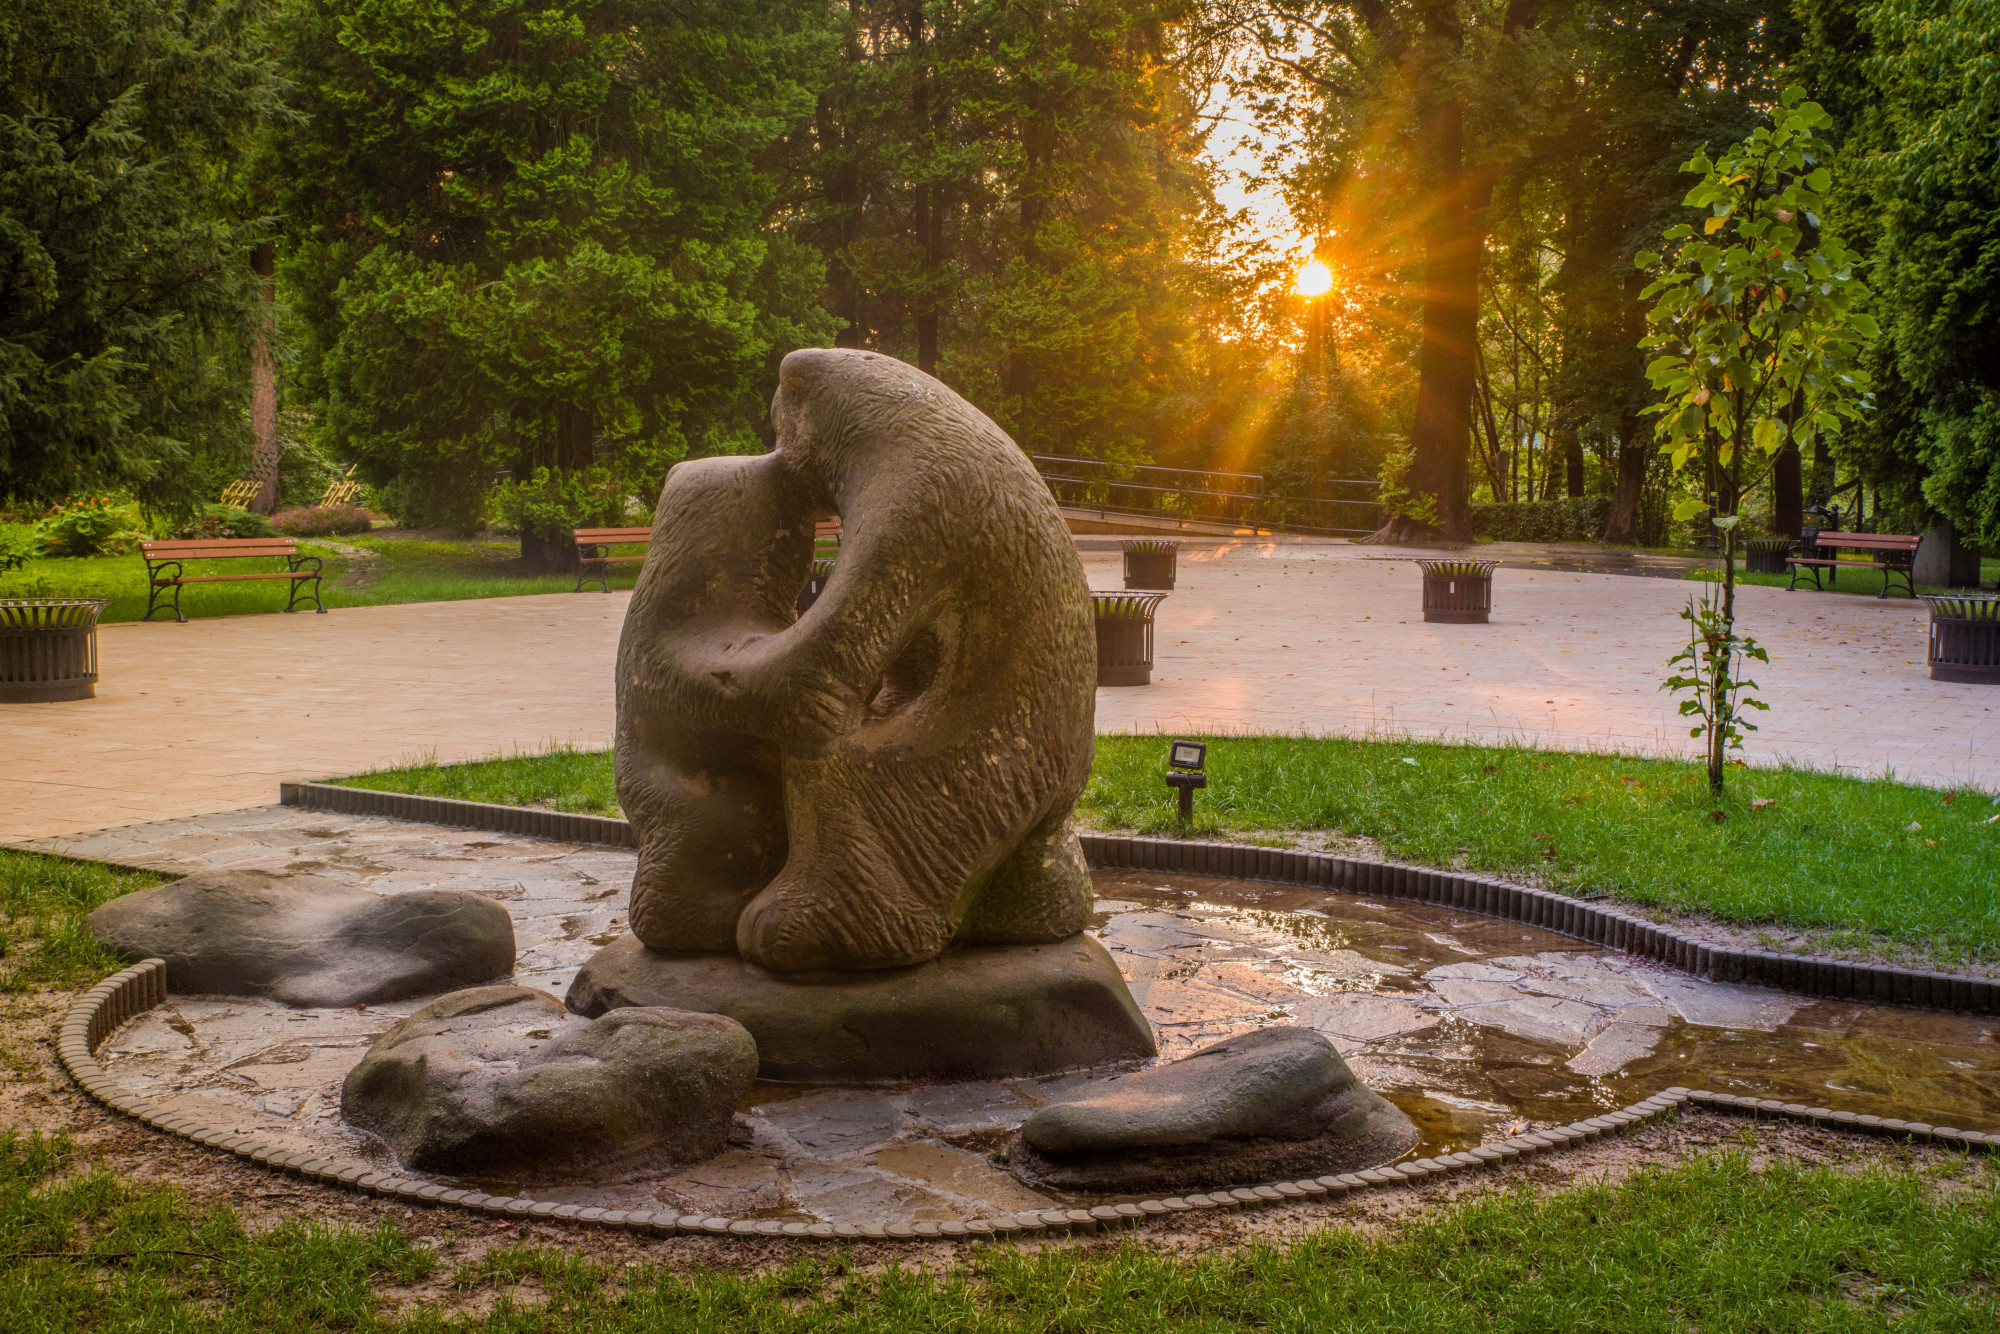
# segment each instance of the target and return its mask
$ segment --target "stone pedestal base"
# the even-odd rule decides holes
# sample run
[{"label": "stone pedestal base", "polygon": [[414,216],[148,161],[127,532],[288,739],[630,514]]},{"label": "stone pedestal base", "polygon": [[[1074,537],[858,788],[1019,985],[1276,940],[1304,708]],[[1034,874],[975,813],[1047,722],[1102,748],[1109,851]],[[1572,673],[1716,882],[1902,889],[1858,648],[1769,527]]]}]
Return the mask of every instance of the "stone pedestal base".
[{"label": "stone pedestal base", "polygon": [[1093,939],[1081,935],[1055,944],[956,949],[927,964],[894,970],[774,974],[733,955],[652,952],[630,935],[598,952],[580,971],[566,998],[570,1010],[591,1018],[618,1007],[639,1006],[719,1013],[741,1022],[757,1042],[761,1078],[824,1083],[1033,1076],[1155,1056],[1151,1031],[1108,953]]}]

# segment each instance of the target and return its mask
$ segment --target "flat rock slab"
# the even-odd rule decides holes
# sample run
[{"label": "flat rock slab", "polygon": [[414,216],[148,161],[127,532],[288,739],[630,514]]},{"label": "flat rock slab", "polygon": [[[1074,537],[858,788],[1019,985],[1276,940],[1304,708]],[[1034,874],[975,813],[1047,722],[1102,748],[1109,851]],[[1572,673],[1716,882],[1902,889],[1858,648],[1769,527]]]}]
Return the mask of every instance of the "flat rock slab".
[{"label": "flat rock slab", "polygon": [[158,956],[166,961],[169,984],[176,993],[263,996],[301,1007],[349,1007],[441,993],[508,976],[516,967],[513,922],[505,907],[473,893],[448,890],[417,890],[385,896],[315,876],[278,876],[259,870],[207,871],[110,901],[90,913],[86,923],[98,942],[129,961]]},{"label": "flat rock slab", "polygon": [[1419,1132],[1402,1112],[1358,1082],[1326,1037],[1296,1026],[1259,1029],[1212,1045],[1176,1062],[1092,1083],[1031,1115],[1009,1145],[1008,1163],[1025,1181],[1071,1192],[1133,1193],[1160,1190],[1204,1189],[1347,1171],[1392,1161],[1418,1142]]},{"label": "flat rock slab", "polygon": [[585,964],[567,993],[570,1010],[591,1017],[625,1006],[652,1006],[725,1014],[742,1024],[755,1039],[763,1078],[824,1084],[910,1079],[977,1079],[1047,1074],[1151,1057],[1156,1050],[1150,1028],[1106,950],[1086,935],[1053,944],[958,949],[914,967],[846,972],[772,973],[731,954],[663,954],[629,936],[606,947]]},{"label": "flat rock slab", "polygon": [[756,1079],[756,1046],[742,1026],[723,1016],[653,1008],[621,1008],[594,1020],[572,1015],[554,998],[522,987],[494,986],[459,991],[428,1004],[387,1032],[343,1081],[341,1107],[346,1121],[382,1137],[406,1167],[427,1171],[495,1174],[523,1181],[587,1179],[634,1166],[699,1162],[724,1149],[736,1105]]}]

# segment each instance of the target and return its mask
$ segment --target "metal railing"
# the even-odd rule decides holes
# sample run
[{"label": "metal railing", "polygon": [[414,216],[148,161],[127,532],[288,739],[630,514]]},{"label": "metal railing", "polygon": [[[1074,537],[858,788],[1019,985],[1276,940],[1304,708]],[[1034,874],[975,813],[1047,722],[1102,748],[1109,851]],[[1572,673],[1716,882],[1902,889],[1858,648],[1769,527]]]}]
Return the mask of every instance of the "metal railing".
[{"label": "metal railing", "polygon": [[[1137,517],[1180,524],[1215,524],[1234,528],[1330,535],[1365,535],[1381,527],[1379,499],[1345,495],[1294,495],[1269,492],[1263,475],[1126,464],[1056,456],[1031,456],[1032,462],[1061,506],[1111,516]],[[1368,479],[1326,479],[1320,486],[1366,492],[1379,491],[1380,482]]]}]

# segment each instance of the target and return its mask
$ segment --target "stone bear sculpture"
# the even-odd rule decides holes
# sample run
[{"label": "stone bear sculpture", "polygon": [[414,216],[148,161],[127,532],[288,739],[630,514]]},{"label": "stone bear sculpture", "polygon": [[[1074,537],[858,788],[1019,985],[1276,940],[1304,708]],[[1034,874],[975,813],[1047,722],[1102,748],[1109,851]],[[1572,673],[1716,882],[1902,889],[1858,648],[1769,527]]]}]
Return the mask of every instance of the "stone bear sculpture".
[{"label": "stone bear sculpture", "polygon": [[[952,944],[1046,943],[1080,932],[1091,910],[1090,882],[1070,816],[1092,761],[1096,639],[1085,577],[1053,498],[1025,456],[993,422],[935,379],[889,357],[855,350],[797,350],[785,359],[773,408],[778,444],[771,455],[683,462],[670,472],[618,649],[617,787],[641,851],[630,904],[633,931],[646,946],[665,951],[736,951],[778,972],[899,967],[931,960]],[[829,514],[843,521],[840,555],[820,597],[794,623],[792,606],[809,573],[814,523]]]}]

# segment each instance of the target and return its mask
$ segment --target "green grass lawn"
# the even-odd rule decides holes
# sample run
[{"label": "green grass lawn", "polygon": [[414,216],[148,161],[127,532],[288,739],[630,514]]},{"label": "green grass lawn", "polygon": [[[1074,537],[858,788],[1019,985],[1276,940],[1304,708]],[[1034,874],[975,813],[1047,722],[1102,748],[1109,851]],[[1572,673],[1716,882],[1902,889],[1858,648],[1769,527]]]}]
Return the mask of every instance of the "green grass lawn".
[{"label": "green grass lawn", "polygon": [[89,986],[123,966],[119,959],[98,945],[83,925],[86,914],[110,898],[162,882],[162,876],[0,848],[0,994],[17,994],[38,986],[74,987]]},{"label": "green grass lawn", "polygon": [[[2000,1179],[1987,1161],[1924,1169],[1891,1164],[1854,1172],[1777,1163],[1755,1169],[1741,1152],[1710,1154],[1624,1181],[1538,1196],[1525,1187],[1434,1210],[1379,1236],[1335,1226],[1294,1245],[1178,1259],[1147,1249],[1143,1232],[1123,1245],[1029,1251],[997,1243],[963,1251],[949,1266],[863,1272],[838,1250],[746,1276],[712,1269],[677,1274],[649,1261],[616,1267],[564,1247],[496,1246],[475,1262],[450,1268],[413,1234],[464,1223],[448,1209],[370,1231],[296,1218],[251,1232],[229,1207],[198,1207],[172,1188],[122,1180],[63,1140],[0,1135],[0,1328],[45,1332],[188,1330],[216,1334],[463,1329],[510,1334],[982,1332],[986,1334],[1211,1334],[1419,1330],[1476,1334],[1684,1331],[1989,1331],[2000,1316]],[[449,1318],[429,1302],[397,1317],[381,1310],[380,1288],[418,1284],[483,1312]]]},{"label": "green grass lawn", "polygon": [[[1209,788],[1198,794],[1193,825],[1179,824],[1172,791],[1163,784],[1165,739],[1105,735],[1078,813],[1088,825],[1174,835],[1262,837],[1323,832],[1375,841],[1388,856],[1416,864],[1504,873],[1582,895],[1608,895],[1668,912],[1708,914],[1727,923],[1815,932],[1814,948],[1865,949],[1883,939],[1940,963],[2000,959],[2000,808],[1991,796],[1787,769],[1732,768],[1728,797],[1718,808],[1708,800],[1702,768],[1689,763],[1511,747],[1303,738],[1209,737]],[[421,765],[339,780],[355,786],[602,814],[618,814],[609,753],[558,752],[447,766]]]},{"label": "green grass lawn", "polygon": [[[1883,575],[1866,560],[1844,561],[1853,569],[1841,568],[1839,583],[1831,582],[1829,571],[1821,570],[1821,591],[1876,596],[1883,587]],[[1786,588],[1792,584],[1791,573],[1773,574],[1748,571],[1745,558],[1739,558],[1736,578],[1739,584]],[[1984,586],[2000,581],[2000,558],[1982,558],[1980,581]],[[1683,578],[1694,581],[1713,581],[1719,578],[1719,565],[1712,559],[1710,564],[1689,570]],[[1970,593],[1977,590],[1953,589],[1921,585],[1917,588],[1920,594]],[[1894,581],[1892,596],[1908,596],[1899,577]],[[1799,591],[1813,591],[1813,586],[1808,576],[1798,584]]]},{"label": "green grass lawn", "polygon": [[[354,562],[324,543],[304,541],[301,549],[324,560],[323,598],[328,608],[455,600],[571,591],[576,583],[572,575],[528,575],[517,571],[518,544],[510,540],[430,540],[361,535],[333,540],[338,544],[374,553],[380,558],[364,588],[336,587]],[[146,610],[148,591],[146,569],[139,555],[38,559],[0,575],[0,597],[105,597],[112,600],[100,619],[106,622],[137,620]],[[249,581],[184,587],[181,605],[189,618],[282,611],[288,587],[281,581]],[[189,567],[189,574],[258,572],[281,568],[277,561],[217,561]],[[636,564],[613,568],[612,586],[629,588],[636,576]],[[172,620],[171,608],[155,613],[155,620]]]}]

